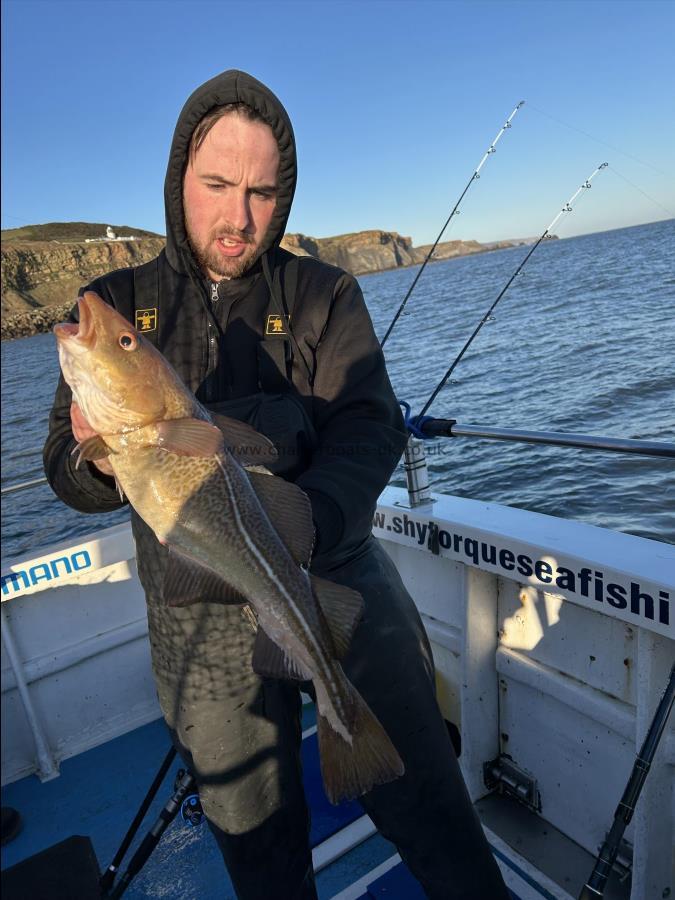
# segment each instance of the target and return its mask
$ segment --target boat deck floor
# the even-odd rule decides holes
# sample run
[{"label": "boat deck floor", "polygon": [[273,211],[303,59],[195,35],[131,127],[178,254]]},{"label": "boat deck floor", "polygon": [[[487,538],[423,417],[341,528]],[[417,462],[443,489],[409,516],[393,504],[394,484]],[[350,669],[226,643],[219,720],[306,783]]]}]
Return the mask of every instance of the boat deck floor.
[{"label": "boat deck floor", "polygon": [[[164,721],[157,720],[61,763],[59,777],[43,784],[33,774],[2,789],[2,805],[16,808],[22,816],[23,828],[15,839],[2,848],[2,871],[76,834],[90,837],[101,870],[110,864],[170,746]],[[312,812],[311,838],[320,900],[369,900],[386,897],[390,900],[416,900],[426,895],[398,857],[395,847],[379,835],[356,801],[333,807],[326,799],[321,785],[313,706],[304,707],[303,773]],[[237,900],[218,850],[206,823],[193,827],[177,816],[168,828],[149,860],[125,892],[125,897],[194,900]],[[577,876],[565,891],[546,878],[497,836],[503,816],[498,804],[482,802],[477,806],[496,857],[515,900],[564,900],[573,895],[567,891],[583,884]],[[119,870],[124,871],[133,853],[173,791],[174,777],[181,764],[176,758]],[[534,827],[523,820],[520,826],[524,835]]]}]

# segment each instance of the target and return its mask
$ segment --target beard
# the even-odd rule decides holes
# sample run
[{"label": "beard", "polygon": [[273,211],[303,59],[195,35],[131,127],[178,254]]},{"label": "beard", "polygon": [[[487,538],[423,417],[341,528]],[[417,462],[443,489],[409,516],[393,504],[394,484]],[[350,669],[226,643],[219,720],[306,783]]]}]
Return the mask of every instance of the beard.
[{"label": "beard", "polygon": [[[186,231],[189,244],[193,254],[202,271],[209,276],[213,273],[218,275],[222,278],[239,278],[254,264],[257,249],[257,245],[250,235],[239,231],[231,227],[225,228],[214,234],[204,243],[199,243],[192,232],[188,222],[186,222]],[[217,238],[229,235],[243,241],[246,245],[241,256],[228,258],[223,255],[213,246]]]}]

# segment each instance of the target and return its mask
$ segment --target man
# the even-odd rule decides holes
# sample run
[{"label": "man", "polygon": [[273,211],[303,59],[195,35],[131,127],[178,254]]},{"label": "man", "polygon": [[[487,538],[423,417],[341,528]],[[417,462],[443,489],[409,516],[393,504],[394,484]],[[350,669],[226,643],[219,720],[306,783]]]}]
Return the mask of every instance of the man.
[{"label": "man", "polygon": [[[279,249],[297,180],[294,136],[285,109],[268,89],[244,73],[229,70],[197,89],[183,108],[174,134],[165,185],[167,246],[157,259],[142,267],[110,273],[89,286],[146,331],[205,406],[247,421],[272,439],[280,452],[276,473],[296,482],[310,498],[317,535],[311,571],[361,591],[366,609],[342,667],[387,730],[405,764],[406,774],[360,798],[381,832],[394,843],[431,898],[500,899],[508,896],[468,796],[435,697],[431,652],[419,616],[394,567],[370,535],[373,508],[404,447],[407,436],[361,293],[353,277],[311,258],[296,258]],[[203,601],[181,608],[168,608],[161,595],[167,554],[144,523],[132,512],[139,574],[146,593],[153,665],[161,706],[174,740],[198,782],[202,804],[240,899],[316,898],[308,840],[309,820],[300,777],[300,692],[296,682],[260,678],[250,668],[254,634],[238,608]],[[61,379],[50,421],[44,464],[53,489],[65,502],[83,511],[114,509],[121,503],[105,462],[75,468],[71,453],[76,442],[92,434]]]}]

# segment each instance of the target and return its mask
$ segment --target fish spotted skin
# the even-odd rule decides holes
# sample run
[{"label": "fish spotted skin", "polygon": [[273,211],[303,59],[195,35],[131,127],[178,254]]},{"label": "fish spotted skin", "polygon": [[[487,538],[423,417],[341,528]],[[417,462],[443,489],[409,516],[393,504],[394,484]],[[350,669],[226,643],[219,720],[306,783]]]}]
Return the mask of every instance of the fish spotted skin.
[{"label": "fish spotted skin", "polygon": [[275,453],[269,441],[241,423],[219,417],[216,424],[157,349],[144,340],[122,316],[91,291],[79,300],[80,325],[55,325],[61,368],[87,421],[100,437],[81,446],[86,459],[109,458],[119,487],[137,513],[183,565],[179,580],[216,578],[227,602],[248,602],[255,611],[259,628],[252,666],[262,675],[313,680],[317,700],[319,741],[325,789],[331,802],[352,798],[403,774],[403,765],[387,734],[341,669],[336,646],[346,647],[362,610],[357,592],[315,579],[308,571],[313,539],[310,502],[299,488],[266,472],[264,468],[246,469],[242,462]]}]

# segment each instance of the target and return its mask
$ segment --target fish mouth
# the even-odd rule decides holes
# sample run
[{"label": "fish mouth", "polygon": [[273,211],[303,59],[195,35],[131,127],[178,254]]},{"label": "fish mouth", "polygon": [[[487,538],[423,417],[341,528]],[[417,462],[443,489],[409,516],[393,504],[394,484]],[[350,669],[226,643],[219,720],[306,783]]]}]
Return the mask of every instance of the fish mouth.
[{"label": "fish mouth", "polygon": [[94,325],[94,317],[90,308],[87,296],[78,298],[79,323],[61,323],[54,326],[53,332],[58,340],[63,341],[74,341],[83,348],[91,350],[95,344],[96,336]]}]

